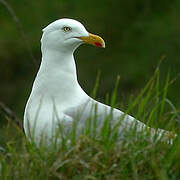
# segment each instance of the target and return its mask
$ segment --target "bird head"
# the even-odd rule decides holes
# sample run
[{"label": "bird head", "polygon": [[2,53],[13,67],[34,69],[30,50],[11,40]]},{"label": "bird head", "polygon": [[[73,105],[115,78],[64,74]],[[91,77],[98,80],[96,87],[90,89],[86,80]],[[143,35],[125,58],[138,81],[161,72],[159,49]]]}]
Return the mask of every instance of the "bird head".
[{"label": "bird head", "polygon": [[90,44],[95,46],[105,48],[105,43],[103,39],[100,36],[89,33],[81,23],[75,20],[71,19],[63,18],[64,19],[60,19],[53,22],[43,29],[43,35],[41,41],[42,45],[49,48],[54,49],[69,50],[73,50],[77,48],[80,45],[84,43]]}]

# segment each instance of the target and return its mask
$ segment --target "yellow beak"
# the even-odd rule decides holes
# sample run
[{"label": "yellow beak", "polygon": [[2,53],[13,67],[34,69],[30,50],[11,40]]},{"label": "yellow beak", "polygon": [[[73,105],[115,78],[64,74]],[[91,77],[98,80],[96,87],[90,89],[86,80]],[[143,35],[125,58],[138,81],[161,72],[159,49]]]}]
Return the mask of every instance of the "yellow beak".
[{"label": "yellow beak", "polygon": [[93,45],[99,47],[105,48],[105,43],[103,39],[99,36],[89,33],[89,36],[85,37],[86,36],[82,37],[78,37],[85,42],[85,43]]}]

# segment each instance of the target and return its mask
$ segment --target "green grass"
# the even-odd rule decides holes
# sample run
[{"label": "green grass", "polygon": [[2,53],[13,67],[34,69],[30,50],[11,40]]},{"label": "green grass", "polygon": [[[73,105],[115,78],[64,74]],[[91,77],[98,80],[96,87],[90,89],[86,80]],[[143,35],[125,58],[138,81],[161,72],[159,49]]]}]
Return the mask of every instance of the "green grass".
[{"label": "green grass", "polygon": [[[110,129],[108,122],[109,118],[105,119],[104,124],[100,130],[97,130],[95,118],[89,118],[80,136],[76,137],[76,125],[70,133],[63,137],[61,142],[57,148],[47,149],[43,147],[36,148],[35,145],[29,143],[22,132],[7,118],[9,123],[5,123],[0,133],[1,146],[0,151],[0,179],[4,180],[7,179],[39,179],[84,180],[104,180],[131,179],[140,180],[148,179],[163,180],[170,179],[175,180],[180,178],[180,139],[178,135],[174,140],[174,144],[170,145],[161,141],[155,141],[149,142],[148,135],[141,133],[137,133],[133,130],[125,135],[125,138],[119,141],[116,132],[116,128]],[[168,88],[173,85],[169,73],[165,82],[161,83],[159,69],[158,67],[154,74],[143,90],[138,95],[130,98],[127,108],[122,108],[128,113],[132,114],[138,119],[155,128],[159,127],[179,134],[180,126],[180,119],[179,110],[173,104],[168,97]],[[114,107],[127,107],[121,103],[116,100],[118,99],[117,90],[120,78],[118,77],[114,90],[111,96],[107,94],[106,102]],[[98,75],[97,81],[92,96],[96,97],[100,76]]]}]

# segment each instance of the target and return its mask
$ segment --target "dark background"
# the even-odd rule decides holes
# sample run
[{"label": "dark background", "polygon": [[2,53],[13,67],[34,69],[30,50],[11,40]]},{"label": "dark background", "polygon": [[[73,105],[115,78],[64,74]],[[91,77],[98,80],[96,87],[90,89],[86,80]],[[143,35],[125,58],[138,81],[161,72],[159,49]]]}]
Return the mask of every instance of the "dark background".
[{"label": "dark background", "polygon": [[[107,92],[112,92],[118,73],[121,77],[118,95],[120,100],[125,101],[131,93],[135,95],[141,90],[152,75],[157,65],[161,58],[165,59],[160,67],[161,71],[161,82],[163,82],[169,70],[172,78],[176,77],[180,71],[180,1],[178,0],[121,0],[31,0],[8,0],[7,2],[16,14],[23,29],[18,29],[19,25],[16,23],[5,5],[0,1],[0,101],[5,102],[20,117],[22,117],[25,104],[31,90],[32,83],[41,59],[40,46],[40,40],[43,28],[54,20],[64,17],[72,18],[80,21],[85,26],[88,31],[102,36],[106,43],[106,49],[102,49],[84,45],[78,49],[75,53],[76,62],[78,67],[78,75],[80,84],[87,93],[91,93],[94,85],[98,70],[101,70],[101,78],[100,85],[97,97],[103,100]],[[178,78],[175,83],[169,87],[168,97],[178,108],[180,104],[180,81]],[[34,65],[30,54],[27,47],[26,41],[32,52],[37,65]],[[26,40],[24,40],[20,31],[23,30],[25,34]]]}]

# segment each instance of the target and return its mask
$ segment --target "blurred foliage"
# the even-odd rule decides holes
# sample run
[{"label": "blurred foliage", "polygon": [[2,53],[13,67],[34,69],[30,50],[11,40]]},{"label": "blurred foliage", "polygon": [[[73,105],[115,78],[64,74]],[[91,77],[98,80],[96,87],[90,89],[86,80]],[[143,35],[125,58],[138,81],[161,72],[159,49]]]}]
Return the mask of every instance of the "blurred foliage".
[{"label": "blurred foliage", "polygon": [[[93,0],[89,1],[85,0],[55,0],[51,1],[45,0],[32,1],[24,0],[17,1],[11,0],[6,0],[15,12],[22,26],[37,63],[39,65],[41,59],[40,48],[41,29],[53,21],[59,18],[66,17],[77,19],[84,24],[88,31],[101,35],[105,39],[106,45],[106,49],[99,49],[89,46],[83,46],[76,51],[75,55],[78,68],[78,74],[80,83],[86,92],[90,93],[93,89],[98,69],[102,71],[99,91],[97,97],[103,98],[107,92],[111,92],[114,87],[114,83],[118,74],[121,76],[119,94],[120,99],[125,101],[128,94],[136,94],[144,85],[151,76],[156,66],[162,57],[166,57],[161,67],[162,75],[161,80],[163,81],[169,71],[171,72],[171,76],[174,77],[179,73],[180,65],[180,35],[180,0],[160,0],[158,1],[154,0],[148,1],[138,0],[130,1],[132,0],[120,1],[116,0],[112,1],[108,0]],[[1,24],[0,35],[0,100],[8,104],[11,108],[16,110],[18,114],[22,116],[23,110],[31,89],[32,84],[38,66],[34,66],[30,55],[15,22],[5,6],[0,1],[0,20]],[[180,87],[180,82],[178,79],[169,89],[168,98],[174,102],[176,106],[180,106],[180,97],[179,93]]]}]

